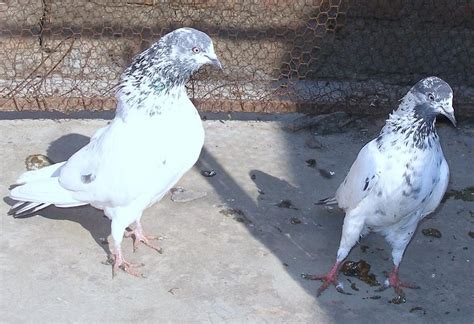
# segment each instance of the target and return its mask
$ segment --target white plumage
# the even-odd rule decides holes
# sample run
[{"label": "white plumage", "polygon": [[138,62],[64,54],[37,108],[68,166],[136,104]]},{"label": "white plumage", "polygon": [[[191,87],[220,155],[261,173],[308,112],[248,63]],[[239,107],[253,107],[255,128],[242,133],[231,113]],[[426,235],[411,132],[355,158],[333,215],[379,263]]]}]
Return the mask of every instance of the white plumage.
[{"label": "white plumage", "polygon": [[418,82],[403,99],[398,109],[391,114],[379,136],[361,149],[347,176],[336,192],[335,199],[322,200],[321,204],[337,203],[346,212],[340,244],[335,265],[327,275],[303,275],[308,279],[323,280],[323,284],[319,290],[319,294],[332,282],[340,292],[343,286],[336,280],[340,265],[360,237],[372,231],[381,233],[391,245],[394,267],[386,282],[386,286],[393,286],[399,295],[403,295],[402,287],[415,287],[400,282],[398,278],[398,268],[404,252],[416,229],[418,222],[424,217],[435,210],[439,204],[447,188],[449,177],[449,169],[441,148],[435,128],[436,115],[441,114],[447,116],[455,125],[454,112],[452,105],[452,90],[447,83],[437,77],[429,77]]},{"label": "white plumage", "polygon": [[97,131],[86,146],[77,152],[67,161],[41,169],[24,173],[16,182],[21,185],[11,190],[10,197],[26,204],[16,204],[12,213],[35,212],[50,205],[69,207],[89,204],[104,211],[105,215],[112,220],[111,230],[115,245],[115,255],[114,272],[120,267],[131,274],[138,275],[123,258],[120,246],[126,227],[135,222],[136,226],[133,232],[135,239],[134,248],[140,241],[160,252],[160,248],[151,245],[141,229],[140,219],[144,210],[162,198],[165,194],[197,161],[204,141],[204,132],[201,120],[194,106],[187,96],[185,85],[191,74],[205,64],[221,66],[214,52],[212,41],[206,34],[191,28],[181,28],[164,36],[150,48],[136,57],[124,73],[117,95],[118,104],[116,116],[109,125]]}]

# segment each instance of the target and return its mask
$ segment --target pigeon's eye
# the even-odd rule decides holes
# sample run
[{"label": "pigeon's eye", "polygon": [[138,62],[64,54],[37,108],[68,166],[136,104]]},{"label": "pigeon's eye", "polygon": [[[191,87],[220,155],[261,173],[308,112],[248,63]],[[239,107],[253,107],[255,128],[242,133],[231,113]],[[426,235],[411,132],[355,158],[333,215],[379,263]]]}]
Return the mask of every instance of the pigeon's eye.
[{"label": "pigeon's eye", "polygon": [[435,99],[433,94],[431,92],[430,94],[429,92],[428,97],[431,101],[434,101]]},{"label": "pigeon's eye", "polygon": [[201,49],[198,47],[193,47],[192,49],[193,53],[197,54],[201,52]]}]

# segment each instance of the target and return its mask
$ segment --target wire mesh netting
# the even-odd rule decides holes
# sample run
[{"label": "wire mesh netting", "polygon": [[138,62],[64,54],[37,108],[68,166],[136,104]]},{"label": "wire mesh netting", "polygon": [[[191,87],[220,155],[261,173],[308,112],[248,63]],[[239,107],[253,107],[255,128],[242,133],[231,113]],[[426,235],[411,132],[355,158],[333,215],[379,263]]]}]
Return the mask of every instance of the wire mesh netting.
[{"label": "wire mesh netting", "polygon": [[455,104],[459,113],[474,114],[474,51],[473,2],[468,0],[396,0],[392,1],[348,0],[228,0],[123,0],[117,1],[53,0],[23,1],[0,1],[0,110],[105,110],[115,108],[114,94],[120,75],[134,55],[148,47],[162,35],[178,27],[189,26],[202,30],[213,38],[217,53],[225,67],[223,73],[204,68],[188,84],[189,93],[203,111],[250,111],[283,112],[292,111],[319,112],[337,110],[377,113],[393,108],[409,87],[423,77],[436,75],[446,80],[455,90]]}]

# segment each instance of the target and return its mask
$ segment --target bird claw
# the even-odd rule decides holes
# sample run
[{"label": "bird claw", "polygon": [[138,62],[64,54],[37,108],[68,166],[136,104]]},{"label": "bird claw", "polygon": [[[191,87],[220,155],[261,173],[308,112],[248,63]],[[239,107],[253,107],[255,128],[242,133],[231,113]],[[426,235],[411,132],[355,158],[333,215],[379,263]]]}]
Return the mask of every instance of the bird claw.
[{"label": "bird claw", "polygon": [[131,268],[138,268],[144,266],[144,264],[142,263],[134,264],[124,260],[121,256],[114,255],[114,261],[112,271],[112,277],[115,278],[119,269],[131,275],[136,277],[143,278],[144,276],[140,273],[136,271],[135,271]]},{"label": "bird claw", "polygon": [[404,299],[405,295],[405,294],[402,288],[416,289],[420,289],[421,287],[417,285],[411,283],[403,282],[400,281],[398,275],[398,269],[394,269],[389,273],[384,273],[387,277],[383,284],[380,288],[376,290],[376,292],[380,292],[385,290],[390,287],[392,287],[399,298]]},{"label": "bird claw", "polygon": [[337,275],[330,273],[328,274],[321,275],[301,274],[302,279],[313,280],[319,280],[323,281],[322,285],[318,288],[317,293],[317,297],[318,297],[328,288],[331,283],[335,286],[337,292],[348,295],[352,295],[351,294],[344,291],[343,284],[338,281],[337,279]]},{"label": "bird claw", "polygon": [[144,237],[134,239],[133,248],[134,253],[138,248],[138,244],[141,243],[161,254],[163,253],[163,249],[161,247],[157,246],[154,245],[149,242],[149,240],[158,240],[158,237],[156,236],[142,236]]},{"label": "bird claw", "polygon": [[163,249],[150,243],[149,240],[158,240],[160,236],[156,236],[144,235],[141,229],[135,228],[137,229],[132,230],[128,229],[127,230],[124,235],[127,238],[131,237],[133,241],[133,251],[134,253],[138,249],[139,243],[142,243],[150,248],[151,248],[161,254],[163,253]]}]

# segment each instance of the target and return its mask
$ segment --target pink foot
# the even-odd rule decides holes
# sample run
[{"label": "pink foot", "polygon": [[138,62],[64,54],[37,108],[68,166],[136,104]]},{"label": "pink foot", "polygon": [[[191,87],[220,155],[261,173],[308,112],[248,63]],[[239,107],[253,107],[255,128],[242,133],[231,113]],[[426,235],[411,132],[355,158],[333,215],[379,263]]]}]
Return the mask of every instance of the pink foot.
[{"label": "pink foot", "polygon": [[321,285],[317,291],[317,295],[318,297],[328,288],[330,284],[333,284],[336,288],[337,291],[341,293],[345,293],[343,289],[343,285],[338,281],[338,275],[340,264],[339,262],[336,262],[329,272],[327,274],[321,275],[314,275],[304,274],[300,275],[305,279],[312,280],[319,280],[323,281],[323,284]]},{"label": "pink foot", "polygon": [[401,282],[399,279],[398,272],[398,267],[394,267],[390,273],[388,274],[388,278],[386,279],[382,288],[383,289],[385,289],[389,287],[393,287],[395,292],[398,296],[404,297],[404,293],[402,289],[402,288],[419,289],[420,289],[420,287],[414,284],[405,282]]},{"label": "pink foot", "polygon": [[132,268],[134,268],[143,266],[143,264],[133,264],[128,262],[124,259],[120,248],[117,248],[114,255],[113,268],[113,277],[115,277],[116,276],[119,269],[124,271],[127,273],[136,277],[143,277],[143,275],[142,274],[138,272],[133,270]]},{"label": "pink foot", "polygon": [[156,236],[152,236],[144,235],[143,230],[141,225],[138,221],[135,229],[126,231],[124,236],[127,238],[132,236],[133,242],[133,251],[135,252],[138,248],[139,243],[142,243],[147,246],[153,249],[159,253],[162,254],[163,252],[162,248],[158,246],[156,246],[150,243],[149,240],[156,240],[159,238]]}]

